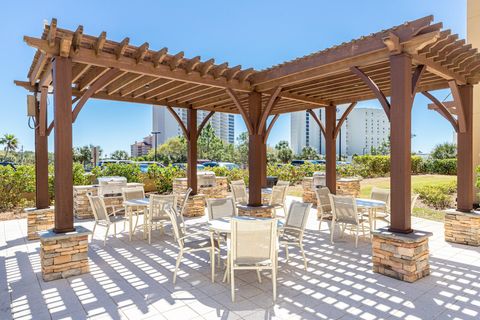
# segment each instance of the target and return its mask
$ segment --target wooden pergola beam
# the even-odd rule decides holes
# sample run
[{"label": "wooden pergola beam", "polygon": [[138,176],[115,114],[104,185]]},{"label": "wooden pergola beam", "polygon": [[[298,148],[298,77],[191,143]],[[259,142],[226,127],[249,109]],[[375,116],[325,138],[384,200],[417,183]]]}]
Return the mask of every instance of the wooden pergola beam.
[{"label": "wooden pergola beam", "polygon": [[278,119],[279,118],[279,114],[275,114],[277,115],[274,115],[265,132],[264,139],[263,141],[265,145],[266,144],[269,136],[273,127],[275,123]]},{"label": "wooden pergola beam", "polygon": [[343,124],[353,109],[357,104],[357,102],[352,102],[342,115],[335,128],[334,133],[334,139],[336,139]]},{"label": "wooden pergola beam", "polygon": [[320,129],[323,134],[323,135],[326,139],[326,130],[324,125],[323,125],[321,121],[317,116],[312,109],[308,109],[306,110],[318,125]]},{"label": "wooden pergola beam", "polygon": [[228,88],[226,89],[227,93],[233,101],[235,105],[242,117],[247,127],[248,132],[250,135],[254,133],[254,128],[251,122],[250,121],[249,115],[247,114],[246,110],[240,101],[237,95],[232,89]]},{"label": "wooden pergola beam", "polygon": [[207,115],[203,120],[198,128],[197,133],[199,136],[206,125],[207,123],[210,119],[215,113],[216,112],[212,111],[207,114]]},{"label": "wooden pergola beam", "polygon": [[438,100],[437,98],[427,91],[423,91],[422,94],[426,97],[432,101],[432,102],[436,107],[434,110],[438,112],[441,115],[447,120],[449,121],[456,132],[459,132],[459,127],[458,122],[453,116],[445,105],[445,104]]},{"label": "wooden pergola beam", "polygon": [[266,123],[267,119],[276,103],[280,100],[279,95],[282,90],[282,88],[281,87],[277,87],[272,94],[269,99],[264,110],[263,111],[261,118],[257,126],[256,131],[257,129],[257,134],[261,134],[265,128]]},{"label": "wooden pergola beam", "polygon": [[463,133],[465,133],[467,129],[466,125],[467,121],[465,115],[465,107],[459,87],[455,81],[451,80],[449,84],[454,102],[456,107],[458,126],[458,132]]},{"label": "wooden pergola beam", "polygon": [[175,119],[179,125],[183,132],[186,139],[189,140],[189,132],[182,120],[172,107],[168,106],[166,106],[167,109],[170,113]]}]

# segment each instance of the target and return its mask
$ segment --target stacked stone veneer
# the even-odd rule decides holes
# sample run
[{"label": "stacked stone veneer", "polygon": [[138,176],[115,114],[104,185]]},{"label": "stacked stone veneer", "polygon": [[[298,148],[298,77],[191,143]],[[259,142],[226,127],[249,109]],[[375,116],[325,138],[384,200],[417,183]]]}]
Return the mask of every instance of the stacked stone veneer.
[{"label": "stacked stone veneer", "polygon": [[77,275],[89,272],[88,249],[88,235],[92,232],[78,225],[75,231],[64,234],[56,234],[52,231],[47,231],[40,235],[40,255],[42,275],[44,281],[50,281]]},{"label": "stacked stone veneer", "polygon": [[239,216],[247,216],[261,218],[273,218],[273,207],[268,205],[264,205],[256,207],[252,207],[244,205],[237,205],[238,213]]},{"label": "stacked stone veneer", "polygon": [[43,209],[30,208],[25,210],[27,213],[27,240],[34,240],[39,239],[39,233],[53,228],[54,226],[54,207],[51,207]]},{"label": "stacked stone veneer", "polygon": [[[356,197],[360,194],[360,183],[361,179],[357,178],[342,178],[337,180],[337,186],[336,195],[350,195]],[[306,177],[302,180],[303,196],[303,202],[308,202],[312,203],[317,204],[317,201],[315,191],[313,184],[313,177]]]},{"label": "stacked stone veneer", "polygon": [[[87,195],[88,193],[92,193],[92,195],[98,195],[98,186],[92,185],[86,185],[82,186],[73,186],[73,198],[74,214],[77,219],[89,219],[93,218],[93,213],[88,200]],[[106,206],[122,206],[123,201],[122,197],[104,197]],[[126,187],[133,187],[144,186],[140,183],[128,183]]]},{"label": "stacked stone veneer", "polygon": [[408,282],[414,282],[430,274],[428,238],[432,234],[428,232],[415,231],[409,234],[401,234],[389,232],[387,228],[383,228],[373,231],[372,253],[373,271],[397,279]]},{"label": "stacked stone veneer", "polygon": [[445,213],[445,220],[444,224],[445,232],[445,240],[449,242],[462,244],[474,246],[480,246],[480,212],[475,212],[469,213],[461,212],[453,210],[447,210]]},{"label": "stacked stone veneer", "polygon": [[[196,194],[198,195],[189,196],[183,215],[186,217],[197,217],[205,215],[205,209],[206,199],[205,195],[201,194]],[[178,197],[178,201],[183,201],[183,198]]]},{"label": "stacked stone veneer", "polygon": [[[215,186],[208,187],[198,186],[198,193],[203,195],[207,198],[223,198],[227,197],[228,193],[228,181],[226,177],[215,177],[216,182]],[[176,178],[173,182],[173,193],[179,195],[184,195],[188,187],[188,183],[186,178]]]}]

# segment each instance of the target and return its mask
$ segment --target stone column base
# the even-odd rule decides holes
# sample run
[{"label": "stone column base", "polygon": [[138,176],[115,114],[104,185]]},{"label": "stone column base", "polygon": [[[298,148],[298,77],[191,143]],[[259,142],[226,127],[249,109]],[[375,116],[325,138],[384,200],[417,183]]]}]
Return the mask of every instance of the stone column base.
[{"label": "stone column base", "polygon": [[273,207],[269,205],[256,206],[256,207],[245,205],[237,205],[238,213],[239,216],[246,216],[262,218],[273,218]]},{"label": "stone column base", "polygon": [[311,177],[305,177],[302,181],[303,196],[302,197],[303,202],[306,202],[316,204],[317,200],[314,188],[313,187],[313,178]]},{"label": "stone column base", "polygon": [[[204,194],[196,194],[198,195],[189,196],[183,215],[186,217],[197,217],[204,216],[205,214],[205,203],[206,199]],[[181,201],[181,199],[178,200]]]},{"label": "stone column base", "polygon": [[41,232],[54,228],[54,207],[50,206],[49,208],[42,209],[30,208],[24,209],[27,214],[27,240],[35,240],[39,239],[39,232]]},{"label": "stone column base", "polygon": [[62,234],[57,234],[50,230],[45,232],[40,235],[40,256],[43,281],[50,281],[77,275],[89,272],[88,249],[88,237],[91,233],[91,231],[81,226],[77,226],[75,231]]},{"label": "stone column base", "polygon": [[476,211],[469,213],[456,211],[455,209],[445,210],[445,219],[444,223],[445,233],[445,241],[455,243],[476,246],[480,246],[480,212]]},{"label": "stone column base", "polygon": [[373,231],[372,252],[373,271],[397,279],[408,282],[414,282],[430,274],[428,239],[433,233],[416,230],[409,234],[403,234],[390,232],[386,227]]},{"label": "stone column base", "polygon": [[360,193],[360,183],[361,179],[357,178],[342,178],[337,180],[337,190],[336,194],[338,195],[349,196],[357,197]]}]

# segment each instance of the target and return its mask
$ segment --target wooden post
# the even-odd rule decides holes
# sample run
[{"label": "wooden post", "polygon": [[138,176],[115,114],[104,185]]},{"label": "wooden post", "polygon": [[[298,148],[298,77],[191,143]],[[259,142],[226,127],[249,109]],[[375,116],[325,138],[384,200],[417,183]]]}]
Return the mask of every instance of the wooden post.
[{"label": "wooden post", "polygon": [[336,193],[336,149],[335,136],[334,134],[336,126],[336,106],[330,106],[325,108],[325,147],[326,169],[326,185],[330,190],[331,193]]},{"label": "wooden post", "polygon": [[[267,146],[263,139],[262,141],[261,151],[260,164],[262,168],[261,169],[261,181],[262,187],[267,187]],[[263,133],[262,138],[265,136],[265,130],[262,130]]]},{"label": "wooden post", "polygon": [[248,102],[249,108],[248,119],[254,128],[253,132],[249,132],[249,152],[248,156],[249,172],[249,206],[261,206],[262,204],[261,190],[262,184],[262,172],[265,168],[258,162],[262,160],[262,147],[264,144],[263,135],[258,133],[256,129],[260,121],[262,107],[261,94],[257,92],[253,92],[249,94]]},{"label": "wooden post", "polygon": [[54,120],[55,182],[55,225],[54,232],[61,233],[69,232],[74,230],[73,205],[72,148],[72,64],[71,59],[63,57],[55,57],[53,61],[54,112]]},{"label": "wooden post", "polygon": [[197,183],[197,142],[198,138],[197,123],[197,109],[188,109],[187,112],[188,147],[187,156],[187,181],[188,185],[192,190],[191,195],[196,195],[198,190]]},{"label": "wooden post", "polygon": [[457,137],[457,210],[465,212],[469,212],[473,209],[474,191],[473,184],[474,186],[473,149],[473,85],[463,85],[458,87],[460,95],[460,100],[463,110],[465,121],[465,132],[458,132]]},{"label": "wooden post", "polygon": [[[48,187],[48,136],[45,132],[41,135],[40,130],[40,121],[45,129],[47,125],[47,119],[46,114],[42,117],[40,117],[40,108],[43,107],[46,113],[46,100],[47,98],[46,93],[40,95],[40,101],[37,105],[36,110],[36,117],[37,125],[35,129],[35,161],[36,195],[36,209],[44,209],[50,206]],[[48,89],[42,87],[42,91]]]},{"label": "wooden post", "polygon": [[393,232],[406,233],[412,232],[411,225],[411,106],[413,102],[412,93],[412,75],[411,71],[412,61],[410,56],[406,54],[399,54],[390,56],[391,80],[391,86],[392,90],[391,94],[390,113],[391,126],[390,187],[391,224],[389,230]]}]

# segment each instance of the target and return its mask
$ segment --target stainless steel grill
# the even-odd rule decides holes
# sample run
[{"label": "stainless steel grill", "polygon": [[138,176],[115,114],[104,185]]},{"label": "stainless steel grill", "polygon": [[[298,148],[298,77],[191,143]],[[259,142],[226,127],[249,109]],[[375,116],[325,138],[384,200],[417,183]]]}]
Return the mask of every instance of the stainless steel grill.
[{"label": "stainless steel grill", "polygon": [[210,171],[204,171],[202,172],[198,172],[197,174],[198,182],[198,186],[201,187],[211,187],[216,186],[216,177],[214,172]]},{"label": "stainless steel grill", "polygon": [[112,176],[108,177],[99,177],[98,180],[99,185],[98,194],[102,196],[121,196],[122,194],[122,188],[128,187],[127,186],[127,180],[125,177],[115,176]]},{"label": "stainless steel grill", "polygon": [[312,184],[314,188],[318,188],[326,186],[326,181],[325,172],[318,171],[313,173],[313,177]]}]

